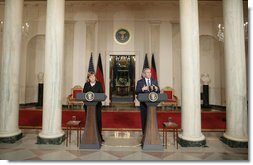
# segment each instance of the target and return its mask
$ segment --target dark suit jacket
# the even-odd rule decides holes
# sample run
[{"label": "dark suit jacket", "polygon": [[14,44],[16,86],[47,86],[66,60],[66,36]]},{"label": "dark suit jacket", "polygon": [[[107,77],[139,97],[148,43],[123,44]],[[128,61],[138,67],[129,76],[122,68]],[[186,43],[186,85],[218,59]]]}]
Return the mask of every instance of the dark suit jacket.
[{"label": "dark suit jacket", "polygon": [[[90,91],[94,93],[104,93],[101,83],[98,81],[97,80],[94,86],[92,86],[91,87],[90,82],[87,82],[84,84],[83,93],[86,93]],[[97,109],[101,109],[102,107],[102,103],[100,102],[98,102],[97,107],[96,105]],[[88,107],[84,107],[85,109]]]},{"label": "dark suit jacket", "polygon": [[95,85],[93,86],[91,86],[89,82],[86,82],[84,86],[83,91],[85,93],[90,91],[94,93],[104,93],[103,90],[102,86],[100,82],[96,81]]},{"label": "dark suit jacket", "polygon": [[[137,83],[136,90],[135,92],[137,96],[139,93],[146,93],[151,92],[147,90],[143,91],[142,90],[143,86],[146,85],[147,85],[145,79],[146,78],[144,78],[140,79]],[[158,82],[156,80],[152,79],[151,80],[151,85],[154,85],[158,87],[158,90],[153,92],[160,93],[160,89],[158,85]]]}]

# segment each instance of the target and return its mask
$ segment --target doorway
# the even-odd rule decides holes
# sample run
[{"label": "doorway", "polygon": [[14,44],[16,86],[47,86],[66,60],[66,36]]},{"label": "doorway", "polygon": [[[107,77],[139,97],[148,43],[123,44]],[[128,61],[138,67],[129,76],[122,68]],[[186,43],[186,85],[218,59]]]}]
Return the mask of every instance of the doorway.
[{"label": "doorway", "polygon": [[30,41],[28,43],[27,49],[26,68],[25,88],[25,102],[26,104],[33,103],[37,103],[42,101],[37,99],[42,97],[39,96],[38,89],[38,85],[39,83],[37,77],[39,73],[44,73],[45,53],[45,35],[37,35],[30,39]]},{"label": "doorway", "polygon": [[135,55],[110,55],[110,99],[112,103],[133,103],[135,98]]}]

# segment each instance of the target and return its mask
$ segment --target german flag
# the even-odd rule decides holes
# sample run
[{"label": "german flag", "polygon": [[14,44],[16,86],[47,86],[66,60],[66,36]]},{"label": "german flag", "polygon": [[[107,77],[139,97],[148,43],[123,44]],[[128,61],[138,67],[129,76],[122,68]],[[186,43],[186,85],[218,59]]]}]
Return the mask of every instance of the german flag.
[{"label": "german flag", "polygon": [[154,54],[152,54],[151,68],[151,75],[152,79],[153,79],[157,81],[157,74],[155,61],[154,56]]},{"label": "german flag", "polygon": [[99,56],[97,65],[96,74],[96,79],[101,83],[104,93],[105,91],[105,86],[103,74],[103,70],[101,58],[101,54],[99,52]]}]

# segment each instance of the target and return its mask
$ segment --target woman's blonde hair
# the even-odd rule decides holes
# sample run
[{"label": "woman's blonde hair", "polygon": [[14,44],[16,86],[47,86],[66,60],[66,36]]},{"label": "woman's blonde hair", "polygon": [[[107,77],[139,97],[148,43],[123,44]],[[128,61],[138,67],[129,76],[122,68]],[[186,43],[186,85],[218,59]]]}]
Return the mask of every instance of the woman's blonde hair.
[{"label": "woman's blonde hair", "polygon": [[[94,72],[88,72],[88,74],[87,74],[87,82],[90,82],[89,79],[90,76],[94,75],[95,76],[95,73]],[[95,77],[95,78],[97,78]],[[97,80],[97,79],[96,80]]]}]

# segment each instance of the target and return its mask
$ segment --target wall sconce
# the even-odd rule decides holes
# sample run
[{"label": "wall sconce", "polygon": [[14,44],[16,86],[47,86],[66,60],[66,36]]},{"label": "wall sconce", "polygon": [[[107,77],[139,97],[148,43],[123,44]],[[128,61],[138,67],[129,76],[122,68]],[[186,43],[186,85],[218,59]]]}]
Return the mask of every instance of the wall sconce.
[{"label": "wall sconce", "polygon": [[218,26],[218,30],[217,35],[219,41],[224,42],[224,25],[223,27],[220,23]]},{"label": "wall sconce", "polygon": [[30,26],[28,22],[25,22],[23,26],[22,24],[22,30],[23,34],[28,35],[29,34],[28,31],[29,33],[29,28]]},{"label": "wall sconce", "polygon": [[[22,27],[22,30],[23,34],[28,35],[29,30],[30,26],[28,22],[26,22],[22,25],[21,29]],[[2,34],[4,26],[4,21],[2,20],[0,20],[0,31]]]},{"label": "wall sconce", "polygon": [[[224,33],[224,28],[225,30],[224,26],[221,25],[223,24],[218,24],[218,29],[217,36],[219,41],[224,42],[224,36],[225,38]],[[248,37],[248,23],[247,20],[244,24],[244,29],[245,39],[249,38]]]},{"label": "wall sconce", "polygon": [[244,24],[244,29],[245,35],[245,39],[248,39],[248,23],[247,20]]},{"label": "wall sconce", "polygon": [[3,31],[4,21],[0,20],[0,33],[4,32]]}]

